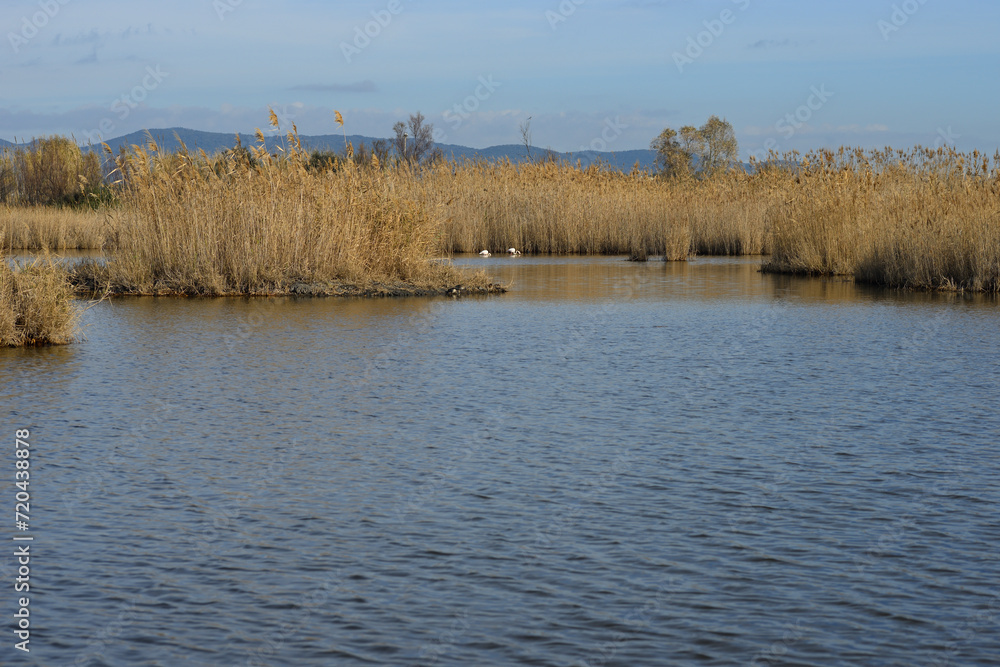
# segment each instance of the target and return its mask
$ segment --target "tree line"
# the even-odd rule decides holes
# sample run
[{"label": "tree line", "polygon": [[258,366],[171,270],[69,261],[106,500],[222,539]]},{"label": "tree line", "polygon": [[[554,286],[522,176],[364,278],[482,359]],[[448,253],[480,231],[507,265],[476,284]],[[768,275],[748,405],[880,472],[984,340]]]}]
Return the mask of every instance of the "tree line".
[{"label": "tree line", "polygon": [[[27,146],[0,151],[0,203],[53,204],[80,204],[102,189],[105,174],[97,151],[84,151],[71,140],[63,137],[49,137],[35,140]],[[737,161],[738,145],[732,125],[713,114],[702,127],[684,126],[677,130],[667,127],[651,142],[650,147],[656,154],[656,168],[663,175],[673,177],[712,173],[727,168]],[[361,164],[389,165],[393,159],[412,164],[427,163],[444,158],[442,151],[434,145],[433,126],[418,112],[394,124],[392,138],[376,140],[370,148],[362,144],[358,147],[347,146],[343,155],[330,151],[313,151],[309,163],[310,167],[319,170],[334,168],[345,158]],[[529,162],[531,158],[530,119],[520,127]]]}]

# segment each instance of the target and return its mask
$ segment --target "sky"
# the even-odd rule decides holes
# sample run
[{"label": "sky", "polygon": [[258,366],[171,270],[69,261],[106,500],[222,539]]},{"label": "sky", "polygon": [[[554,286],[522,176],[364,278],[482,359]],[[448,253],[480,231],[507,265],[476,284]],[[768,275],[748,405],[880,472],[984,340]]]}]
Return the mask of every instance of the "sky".
[{"label": "sky", "polygon": [[[478,147],[521,142],[520,125],[529,119],[533,146],[562,151],[644,149],[666,127],[699,126],[714,114],[733,124],[743,159],[770,148],[781,151],[843,146],[896,147],[951,145],[994,153],[1000,146],[1000,4],[994,0],[553,0],[476,3],[445,0],[291,0],[279,3],[260,0],[1,0],[0,5],[0,137],[10,141],[55,134],[72,135],[80,141],[108,139],[141,129],[180,127],[230,133],[268,129],[268,107],[275,108],[286,132],[294,122],[302,134],[350,134],[390,136],[392,125],[419,110],[434,127],[437,142]],[[335,124],[334,109],[341,111],[346,127]]]}]

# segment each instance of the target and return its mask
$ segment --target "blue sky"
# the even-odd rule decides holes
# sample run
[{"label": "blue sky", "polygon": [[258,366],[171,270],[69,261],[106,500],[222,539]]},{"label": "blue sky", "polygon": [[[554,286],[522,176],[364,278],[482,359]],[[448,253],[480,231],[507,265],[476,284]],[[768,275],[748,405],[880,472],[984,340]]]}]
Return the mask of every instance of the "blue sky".
[{"label": "blue sky", "polygon": [[1000,38],[1000,3],[977,0],[842,0],[838,2],[765,0],[549,0],[475,4],[439,0],[291,1],[276,3],[259,0],[176,0],[170,3],[141,0],[5,0],[0,6],[0,138],[10,140],[57,133],[109,138],[140,129],[182,126],[206,131],[245,132],[267,127],[268,105],[305,134],[339,134],[332,109],[343,112],[348,133],[387,137],[393,123],[419,110],[436,126],[438,141],[479,147],[520,141],[518,124],[531,116],[533,144],[562,151],[643,149],[665,126],[701,125],[712,113],[726,118],[734,125],[743,157],[767,147],[785,150],[845,145],[904,147],[948,143],[992,153],[1000,147]]}]

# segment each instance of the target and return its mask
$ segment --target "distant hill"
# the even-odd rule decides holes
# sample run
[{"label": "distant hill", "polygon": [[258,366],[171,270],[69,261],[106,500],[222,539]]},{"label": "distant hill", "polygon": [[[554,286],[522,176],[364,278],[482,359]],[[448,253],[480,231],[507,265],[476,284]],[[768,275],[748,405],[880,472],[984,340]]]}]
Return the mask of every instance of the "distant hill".
[{"label": "distant hill", "polygon": [[[235,146],[236,134],[197,131],[184,128],[168,128],[137,132],[104,141],[116,152],[123,147],[145,144],[150,135],[163,150],[176,151],[180,146],[178,138],[191,150],[203,150],[210,155]],[[652,168],[655,161],[655,152],[648,150],[632,150],[617,152],[584,151],[577,153],[560,153],[532,147],[532,158],[538,160],[550,152],[558,159],[573,162],[579,161],[585,166],[598,161],[613,167],[629,171],[637,161],[642,169]],[[437,144],[447,157],[458,160],[467,159],[471,160],[482,159],[489,161],[508,159],[514,162],[526,161],[525,148],[521,145],[502,145],[479,149],[459,145]],[[345,137],[341,135],[299,135],[303,147],[310,151],[314,150],[342,152],[345,146]],[[285,135],[267,134],[265,138],[269,151],[285,144]],[[370,147],[377,138],[357,135],[348,135],[347,140],[357,147],[363,143]],[[253,145],[256,141],[253,134],[240,134],[244,146]]]}]

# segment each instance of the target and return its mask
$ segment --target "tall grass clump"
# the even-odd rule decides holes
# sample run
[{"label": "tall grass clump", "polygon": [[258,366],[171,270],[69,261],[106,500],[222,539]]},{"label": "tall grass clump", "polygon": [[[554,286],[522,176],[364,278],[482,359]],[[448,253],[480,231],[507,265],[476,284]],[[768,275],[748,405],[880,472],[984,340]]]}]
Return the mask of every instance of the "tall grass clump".
[{"label": "tall grass clump", "polygon": [[682,176],[672,181],[671,186],[685,193],[678,201],[686,209],[691,233],[691,252],[697,255],[761,255],[770,253],[771,234],[769,212],[775,203],[781,201],[787,186],[785,174],[769,169],[753,169],[750,173],[739,168],[717,172],[703,179]]},{"label": "tall grass clump", "polygon": [[397,180],[413,178],[405,171],[388,173],[344,160],[337,169],[314,169],[293,133],[277,156],[268,153],[259,130],[257,147],[231,151],[215,157],[188,152],[160,153],[154,143],[118,157],[119,204],[110,214],[110,254],[106,263],[88,262],[76,268],[75,281],[92,289],[108,287],[115,293],[150,294],[168,293],[213,295],[285,293],[301,282],[309,285],[343,283],[364,287],[400,284],[437,289],[460,282],[487,288],[485,276],[460,276],[454,268],[429,261],[440,226],[424,205],[401,196]]},{"label": "tall grass clump", "polygon": [[511,247],[531,253],[627,254],[640,258],[649,255],[661,255],[672,260],[686,259],[690,249],[690,232],[684,212],[677,207],[674,195],[655,179],[645,174],[627,174],[603,170],[597,167],[581,168],[549,161],[516,165],[505,161],[496,163],[439,163],[426,168],[417,179],[407,183],[417,197],[434,207],[445,220],[438,248],[444,253],[490,251],[502,252]]},{"label": "tall grass clump", "polygon": [[689,173],[673,177],[658,176],[636,169],[628,173],[594,165],[587,167],[554,161],[520,164],[497,162],[438,163],[423,171],[417,180],[408,184],[417,196],[435,208],[446,218],[439,249],[445,253],[477,252],[484,249],[496,252],[512,247],[530,253],[625,254],[638,258],[656,255],[671,260],[682,260],[693,254],[759,255],[768,252],[768,210],[779,197],[781,177],[771,171],[721,170],[703,179]]},{"label": "tall grass clump", "polygon": [[795,171],[787,200],[772,207],[769,215],[773,228],[772,254],[764,266],[764,271],[797,273],[850,275],[861,282],[877,285],[926,289],[947,289],[1000,292],[1000,156],[990,159],[978,153],[964,154],[948,149],[916,149],[909,151],[822,151],[806,155]]},{"label": "tall grass clump", "polygon": [[65,269],[50,261],[37,260],[31,264],[14,267],[7,261],[0,261],[0,346],[7,347],[34,346],[71,343],[75,337],[79,320],[79,311],[73,304],[73,288],[70,284]]}]

